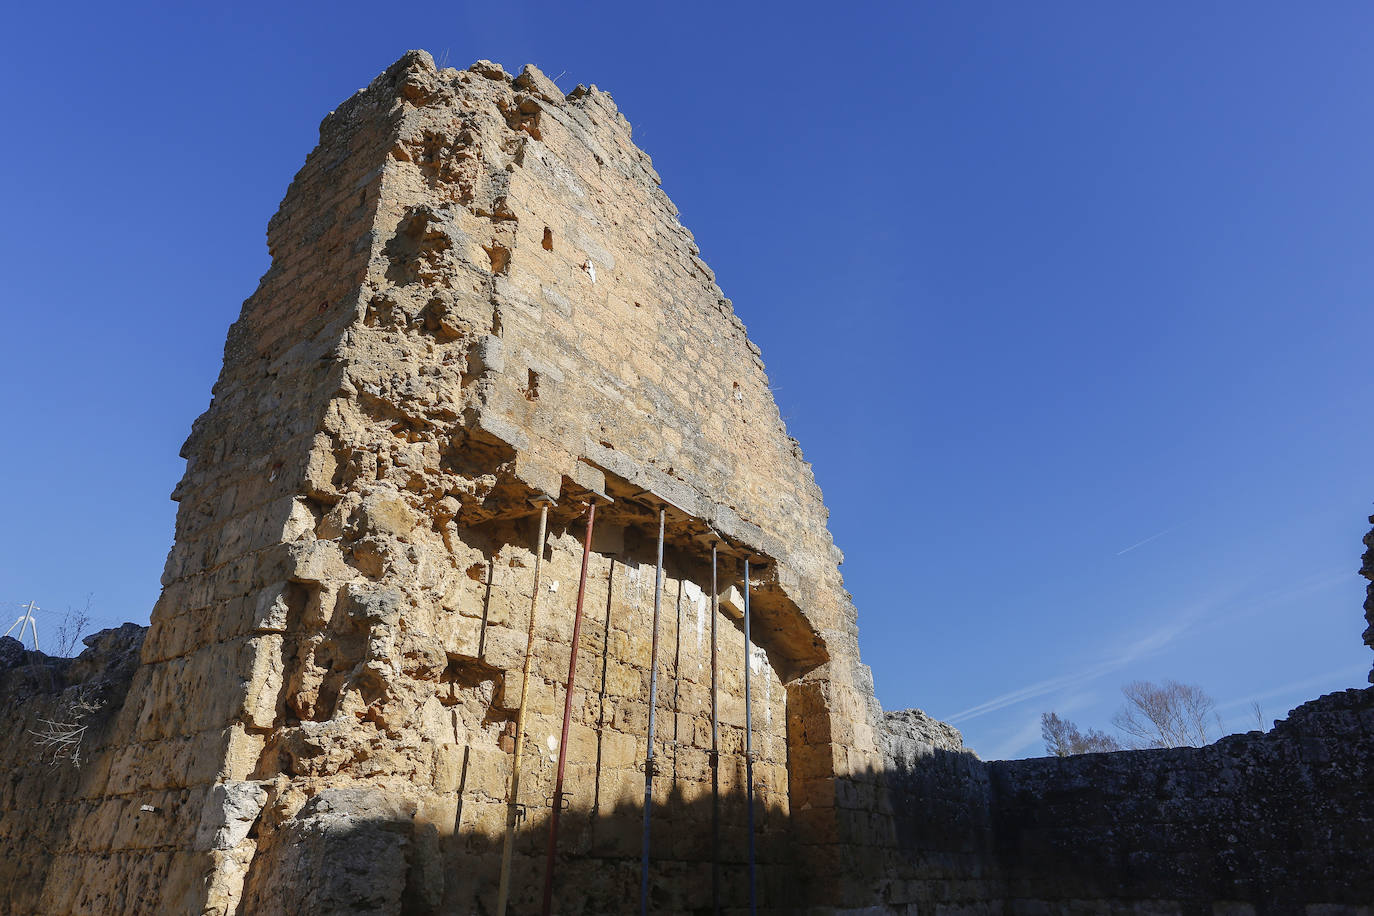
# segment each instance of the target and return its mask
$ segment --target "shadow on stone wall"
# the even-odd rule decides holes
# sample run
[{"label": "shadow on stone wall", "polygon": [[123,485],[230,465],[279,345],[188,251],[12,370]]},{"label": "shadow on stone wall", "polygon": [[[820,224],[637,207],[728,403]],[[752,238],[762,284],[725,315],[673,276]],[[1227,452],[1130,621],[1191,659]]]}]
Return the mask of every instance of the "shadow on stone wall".
[{"label": "shadow on stone wall", "polygon": [[[1333,694],[1302,706],[1271,732],[1232,736],[1208,747],[984,763],[968,752],[930,746],[896,750],[884,770],[859,773],[835,782],[835,808],[788,813],[760,808],[757,878],[760,910],[778,913],[864,909],[892,913],[992,913],[1368,914],[1374,886],[1367,852],[1374,844],[1374,688]],[[327,790],[311,799],[254,861],[241,913],[489,913],[494,911],[502,833],[465,826],[460,815],[457,833],[417,815],[415,803],[375,786]],[[568,812],[560,845],[554,912],[573,914],[635,912],[639,902],[641,806],[625,803],[597,813]],[[710,797],[686,803],[679,798],[654,810],[650,909],[656,913],[710,913]],[[538,912],[548,828],[542,810],[517,832],[511,913]],[[737,913],[748,903],[743,797],[724,794],[722,902]]]},{"label": "shadow on stone wall", "polygon": [[[763,913],[860,911],[927,914],[1175,913],[1186,914],[1374,913],[1374,872],[1367,859],[1374,842],[1374,687],[1331,694],[1303,705],[1269,732],[1229,736],[1208,747],[985,762],[926,729],[887,733],[887,767],[836,778],[831,792],[790,812],[761,799],[757,804],[757,894]],[[414,785],[363,782],[318,792],[291,816],[269,804],[249,834],[259,838],[236,914],[434,914],[494,912],[503,836],[503,809],[467,790],[447,797],[422,796]],[[47,660],[0,639],[0,709],[9,739],[1,748],[0,913],[44,913],[42,891],[53,856],[79,854],[71,831],[85,799],[99,793],[105,748],[136,669],[143,629],[131,626],[95,635],[79,660]],[[623,802],[564,814],[554,911],[567,914],[634,912],[638,905],[643,807]],[[650,906],[654,913],[705,913],[711,906],[711,798],[671,794],[654,808]],[[53,767],[25,738],[85,688],[102,699],[82,748],[87,763]],[[746,804],[741,792],[721,796],[721,898],[727,912],[742,912],[748,902]],[[516,833],[511,913],[537,913],[543,884],[548,808],[531,808]]]},{"label": "shadow on stone wall", "polygon": [[996,856],[1006,876],[1009,899],[1113,898],[1178,900],[1184,912],[1212,912],[1213,902],[1231,903],[1237,912],[1280,913],[1302,912],[1308,904],[1338,904],[1365,910],[1333,909],[1322,913],[1369,912],[1374,902],[1374,872],[1369,853],[1374,847],[1374,687],[1333,693],[1299,706],[1270,732],[1231,735],[1205,747],[1137,751],[989,763]]},{"label": "shadow on stone wall", "polygon": [[934,904],[974,907],[980,901],[1005,901],[1000,913],[1273,913],[1369,914],[1374,903],[1374,872],[1368,854],[1374,846],[1374,687],[1333,693],[1300,706],[1270,732],[1232,735],[1206,747],[1090,754],[1072,757],[983,762],[966,753],[932,749],[903,760],[899,748],[889,750],[893,768],[881,777],[891,789],[897,856],[885,858],[886,875],[875,875],[878,900],[891,907]]},{"label": "shadow on stone wall", "polygon": [[[495,909],[504,834],[461,826],[456,833],[418,814],[415,802],[379,787],[327,788],[310,799],[261,850],[252,863],[239,913],[350,914],[407,914],[492,913]],[[564,915],[637,912],[640,894],[642,806],[622,803],[595,815],[572,810],[562,818],[553,910]],[[712,896],[710,799],[673,803],[654,809],[650,879],[650,910],[655,913],[710,913]],[[804,902],[787,815],[759,807],[756,876],[760,910],[767,912],[795,912]],[[535,812],[516,829],[509,913],[517,914],[540,912],[548,836],[546,811]],[[747,835],[743,823],[746,802],[740,794],[722,795],[721,901],[728,912],[742,912],[748,905]]]}]

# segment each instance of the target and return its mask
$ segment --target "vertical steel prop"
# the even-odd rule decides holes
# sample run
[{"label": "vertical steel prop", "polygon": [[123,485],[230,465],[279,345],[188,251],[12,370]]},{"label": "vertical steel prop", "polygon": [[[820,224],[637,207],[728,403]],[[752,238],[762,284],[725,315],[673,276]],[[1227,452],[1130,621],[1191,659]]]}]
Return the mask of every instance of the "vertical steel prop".
[{"label": "vertical steel prop", "polygon": [[717,620],[719,613],[719,599],[717,579],[717,564],[718,542],[712,541],[711,596],[711,744],[710,764],[712,776],[712,899],[713,913],[718,915],[721,911],[720,896],[720,803],[719,780],[719,729],[717,691]]},{"label": "vertical steel prop", "polygon": [[664,561],[665,509],[660,508],[651,646],[650,667],[650,688],[644,794],[644,808],[642,842],[640,907],[641,916],[648,916],[649,867],[652,799],[654,767],[654,739],[657,681],[657,656],[661,602],[664,573],[663,565]]},{"label": "vertical steel prop", "polygon": [[750,568],[748,558],[744,563],[744,614],[745,658],[744,680],[745,692],[745,748],[747,807],[749,909],[751,916],[757,912],[756,897],[754,817],[754,792],[752,738],[752,712],[750,684],[752,645],[750,635]]},{"label": "vertical steel prop", "polygon": [[551,909],[559,825],[563,799],[563,789],[576,665],[595,515],[596,504],[594,498],[588,507],[587,522],[571,645],[569,671],[565,694],[565,702],[559,751],[546,860],[546,870],[541,913],[545,916],[550,916]]},{"label": "vertical steel prop", "polygon": [[536,616],[541,579],[541,566],[547,532],[548,508],[551,500],[545,499],[541,501],[538,535],[535,548],[532,597],[527,637],[527,646],[523,666],[516,726],[514,753],[509,788],[508,807],[498,894],[497,916],[504,916],[508,903],[513,846],[518,816],[520,777],[525,736],[525,723]]}]

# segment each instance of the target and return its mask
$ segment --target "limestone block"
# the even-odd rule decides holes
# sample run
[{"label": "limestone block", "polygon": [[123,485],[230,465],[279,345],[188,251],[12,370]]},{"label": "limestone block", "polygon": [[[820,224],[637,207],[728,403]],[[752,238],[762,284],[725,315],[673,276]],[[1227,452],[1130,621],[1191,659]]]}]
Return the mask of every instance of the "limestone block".
[{"label": "limestone block", "polygon": [[647,682],[647,674],[641,669],[616,661],[610,661],[606,663],[605,674],[605,691],[613,696],[635,697],[644,696]]},{"label": "limestone block", "polygon": [[620,769],[634,767],[643,758],[642,742],[637,742],[633,736],[615,730],[606,730],[603,734],[601,749],[601,766],[606,769]]},{"label": "limestone block", "polygon": [[203,850],[217,849],[228,850],[240,843],[257,820],[268,798],[267,787],[260,781],[226,781],[215,785],[206,804],[202,809],[194,840],[196,849]]},{"label": "limestone block", "polygon": [[285,633],[290,611],[289,602],[288,583],[283,581],[260,589],[254,598],[252,628],[256,632]]},{"label": "limestone block", "polygon": [[436,792],[458,792],[462,780],[464,759],[467,754],[467,747],[445,742],[436,748],[432,784]]},{"label": "limestone block", "polygon": [[466,787],[469,792],[487,796],[492,799],[504,799],[509,780],[511,756],[497,748],[476,743],[469,747]]},{"label": "limestone block", "polygon": [[[526,648],[526,635],[506,627],[491,626],[485,629],[485,637],[482,643],[484,649],[483,658],[489,664],[499,669],[519,671],[523,665]],[[546,665],[540,664],[539,673],[544,676]],[[564,660],[564,674],[566,674],[566,655]]]},{"label": "limestone block", "polygon": [[564,96],[557,86],[538,69],[531,64],[527,64],[514,82],[516,86],[550,103],[561,104],[565,101]]},{"label": "limestone block", "polygon": [[248,640],[245,649],[250,658],[242,711],[243,720],[251,727],[268,728],[275,723],[278,713],[278,703],[282,690],[284,674],[283,641],[284,637],[280,634],[267,634]]},{"label": "limestone block", "polygon": [[308,801],[299,813],[281,828],[282,838],[270,847],[270,873],[299,875],[309,886],[251,882],[245,890],[245,902],[256,911],[287,911],[322,915],[347,909],[399,908],[407,871],[404,840],[412,831],[413,806],[398,802],[377,789],[326,789]]},{"label": "limestone block", "polygon": [[718,606],[728,617],[742,621],[744,609],[744,599],[741,590],[735,586],[731,585],[726,587],[718,599]]},{"label": "limestone block", "polygon": [[602,497],[606,498],[606,481],[604,473],[591,465],[584,462],[579,461],[574,463],[571,468],[571,478],[576,485]]}]

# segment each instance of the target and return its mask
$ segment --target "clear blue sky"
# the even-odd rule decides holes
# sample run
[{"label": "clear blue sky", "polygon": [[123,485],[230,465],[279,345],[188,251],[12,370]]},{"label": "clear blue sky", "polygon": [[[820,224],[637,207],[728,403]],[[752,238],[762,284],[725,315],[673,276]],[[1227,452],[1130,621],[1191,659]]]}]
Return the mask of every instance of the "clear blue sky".
[{"label": "clear blue sky", "polygon": [[1374,8],[1366,4],[811,4],[331,4],[21,4],[8,12],[0,62],[7,97],[0,374],[6,447],[0,451],[0,601],[59,610],[93,592],[99,624],[148,619],[171,538],[180,443],[208,401],[226,330],[268,263],[263,230],[328,111],[412,46],[461,67],[483,56],[514,70],[532,60],[564,86],[593,82],[612,92],[763,353],[782,409],[824,488],[861,622],[861,647],[887,709],[915,705],[956,722],[984,757],[1039,754],[1038,715],[1051,707],[1085,725],[1106,726],[1124,680],[1174,677],[1209,689],[1235,729],[1246,727],[1245,702],[1258,695],[1272,718],[1322,691],[1364,684],[1372,655],[1361,645],[1363,581],[1355,575],[1374,491],[1373,374]]}]

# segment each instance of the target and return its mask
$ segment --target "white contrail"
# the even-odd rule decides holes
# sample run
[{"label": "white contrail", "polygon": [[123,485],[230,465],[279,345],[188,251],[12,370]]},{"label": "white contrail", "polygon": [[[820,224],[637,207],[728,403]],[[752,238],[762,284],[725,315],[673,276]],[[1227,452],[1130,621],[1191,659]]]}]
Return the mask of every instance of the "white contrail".
[{"label": "white contrail", "polygon": [[955,724],[1031,699],[1068,687],[1092,680],[1108,672],[1118,666],[1113,662],[1103,662],[1082,671],[1040,681],[998,696],[980,704],[947,717],[946,721]]},{"label": "white contrail", "polygon": [[1161,537],[1175,530],[1181,526],[1175,525],[1117,552],[1114,556],[1119,556],[1132,551]]},{"label": "white contrail", "polygon": [[1140,657],[1168,645],[1189,628],[1199,612],[1196,611],[1159,629],[1130,645],[1114,657],[1090,666],[1080,671],[1043,680],[1006,693],[952,715],[945,720],[955,724],[1069,687],[1088,682],[1126,666]]}]

